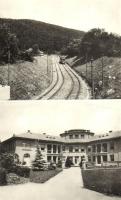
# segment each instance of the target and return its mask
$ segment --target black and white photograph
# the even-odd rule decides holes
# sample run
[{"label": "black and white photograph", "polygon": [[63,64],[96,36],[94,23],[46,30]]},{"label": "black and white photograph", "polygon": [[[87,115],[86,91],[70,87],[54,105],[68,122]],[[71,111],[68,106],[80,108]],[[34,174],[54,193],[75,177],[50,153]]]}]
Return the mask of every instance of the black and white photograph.
[{"label": "black and white photograph", "polygon": [[47,0],[0,0],[0,100],[39,100],[43,99],[47,100],[52,99],[119,99],[121,98],[121,21],[121,0],[115,0]]},{"label": "black and white photograph", "polygon": [[73,101],[60,101],[58,104],[57,101],[49,101],[49,105],[47,101],[42,101],[41,103],[33,101],[25,102],[21,101],[17,102],[8,101],[0,103],[0,137],[1,141],[0,146],[0,196],[1,200],[34,200],[32,199],[41,200],[39,199],[48,200],[78,200],[82,199],[104,200],[119,199],[121,192],[121,122],[121,101],[114,102],[110,101],[82,101],[80,104],[80,101],[73,103]]},{"label": "black and white photograph", "polygon": [[118,200],[121,196],[121,0],[30,0],[0,0],[0,200]]}]

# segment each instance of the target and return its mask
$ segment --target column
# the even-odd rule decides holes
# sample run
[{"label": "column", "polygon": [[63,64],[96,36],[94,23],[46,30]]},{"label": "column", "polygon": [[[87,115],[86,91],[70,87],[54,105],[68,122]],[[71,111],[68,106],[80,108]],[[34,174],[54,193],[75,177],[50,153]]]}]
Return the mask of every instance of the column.
[{"label": "column", "polygon": [[51,162],[53,162],[53,156],[51,156]]},{"label": "column", "polygon": [[53,144],[51,144],[51,153],[53,153]]},{"label": "column", "polygon": [[56,145],[56,154],[58,154],[58,146],[60,145]]},{"label": "column", "polygon": [[97,156],[95,156],[95,163],[97,166]]},{"label": "column", "polygon": [[100,154],[101,158],[101,164],[103,164],[103,156],[101,155]]}]

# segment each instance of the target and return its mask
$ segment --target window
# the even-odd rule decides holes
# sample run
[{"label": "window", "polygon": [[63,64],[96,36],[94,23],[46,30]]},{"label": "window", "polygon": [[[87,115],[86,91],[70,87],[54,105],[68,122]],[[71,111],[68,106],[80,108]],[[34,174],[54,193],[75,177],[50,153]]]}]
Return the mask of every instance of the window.
[{"label": "window", "polygon": [[103,162],[107,162],[107,155],[103,155],[102,158],[103,156]]},{"label": "window", "polygon": [[58,147],[58,153],[62,152],[61,151],[60,144]]},{"label": "window", "polygon": [[56,163],[56,161],[57,157],[55,156],[53,156],[53,162]]},{"label": "window", "polygon": [[73,135],[69,135],[69,138],[72,139],[73,139]]},{"label": "window", "polygon": [[56,149],[56,145],[53,145],[53,153],[56,153],[57,147]]},{"label": "window", "polygon": [[50,162],[51,160],[51,156],[47,156],[47,161]]},{"label": "window", "polygon": [[97,144],[97,152],[101,152],[101,144]]},{"label": "window", "polygon": [[88,151],[90,154],[91,150],[91,146],[88,146]]},{"label": "window", "polygon": [[96,152],[96,146],[94,144],[92,147],[92,152]]},{"label": "window", "polygon": [[85,149],[83,148],[81,148],[81,152],[85,152]]},{"label": "window", "polygon": [[98,155],[97,158],[97,163],[100,164],[101,164],[101,156]]},{"label": "window", "polygon": [[75,139],[78,139],[79,137],[79,135],[75,135]]},{"label": "window", "polygon": [[65,146],[63,146],[62,149],[65,153]]},{"label": "window", "polygon": [[41,147],[41,150],[44,151],[45,149],[45,147]]},{"label": "window", "polygon": [[107,152],[107,143],[103,143],[102,146],[102,150],[103,152]]},{"label": "window", "polygon": [[24,158],[29,158],[30,156],[30,154],[26,153],[25,155],[24,153]]},{"label": "window", "polygon": [[51,145],[47,145],[47,153],[51,153],[51,148],[52,146]]},{"label": "window", "polygon": [[110,150],[114,150],[114,142],[110,142]]},{"label": "window", "polygon": [[84,137],[84,134],[81,134],[81,139],[85,138]]},{"label": "window", "polygon": [[91,156],[88,156],[88,162],[91,162]]},{"label": "window", "polygon": [[75,147],[75,152],[79,152],[79,148],[77,147]]},{"label": "window", "polygon": [[71,146],[69,146],[69,152],[73,152],[73,147]]},{"label": "window", "polygon": [[97,161],[96,160],[95,156],[93,156],[93,162]]},{"label": "window", "polygon": [[114,155],[112,155],[114,154],[110,155],[110,161],[112,161],[113,163],[114,159]]}]

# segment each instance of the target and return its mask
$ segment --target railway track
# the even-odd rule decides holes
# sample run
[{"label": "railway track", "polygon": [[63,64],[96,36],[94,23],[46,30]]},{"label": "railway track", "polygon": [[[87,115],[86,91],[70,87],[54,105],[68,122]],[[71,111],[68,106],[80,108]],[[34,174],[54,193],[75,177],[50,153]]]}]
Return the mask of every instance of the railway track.
[{"label": "railway track", "polygon": [[84,98],[82,92],[83,94],[82,84],[81,86],[82,81],[81,77],[79,77],[77,73],[76,73],[66,64],[59,64],[58,59],[59,58],[54,56],[53,61],[53,67],[52,71],[53,77],[52,81],[49,87],[40,95],[34,98],[35,99],[41,99],[45,100],[54,99],[82,99],[87,98],[88,100],[89,96],[88,91],[85,97]]}]

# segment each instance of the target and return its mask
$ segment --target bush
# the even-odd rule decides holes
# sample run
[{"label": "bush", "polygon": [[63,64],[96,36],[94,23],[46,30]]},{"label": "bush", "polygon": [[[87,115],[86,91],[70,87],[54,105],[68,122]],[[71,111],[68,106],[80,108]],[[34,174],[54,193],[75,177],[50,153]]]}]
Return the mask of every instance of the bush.
[{"label": "bush", "polygon": [[30,168],[21,166],[17,166],[14,172],[18,175],[26,178],[29,178],[30,174]]},{"label": "bush", "polygon": [[50,169],[48,170],[55,170],[56,168],[56,164],[53,162],[51,162],[48,168]]},{"label": "bush", "polygon": [[8,173],[7,176],[7,184],[19,184],[20,182],[20,177],[14,173]]},{"label": "bush", "polygon": [[6,171],[4,168],[0,168],[0,185],[6,185],[7,184],[7,180]]},{"label": "bush", "polygon": [[59,168],[62,168],[62,161],[60,159],[57,164],[58,169]]},{"label": "bush", "polygon": [[67,168],[70,168],[73,164],[73,163],[70,157],[67,157],[65,164],[66,169]]}]

